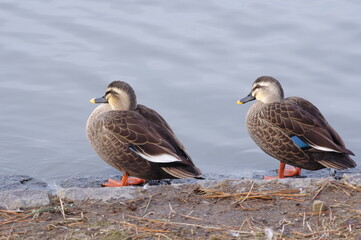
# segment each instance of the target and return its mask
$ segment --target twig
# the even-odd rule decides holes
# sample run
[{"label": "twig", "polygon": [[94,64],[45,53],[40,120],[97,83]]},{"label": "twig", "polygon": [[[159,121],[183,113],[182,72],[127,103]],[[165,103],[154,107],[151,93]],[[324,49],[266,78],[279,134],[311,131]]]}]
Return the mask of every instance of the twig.
[{"label": "twig", "polygon": [[275,196],[282,196],[289,197],[287,196],[292,197],[301,197],[309,195],[307,194],[292,194],[276,193],[271,193],[266,195]]},{"label": "twig", "polygon": [[144,216],[146,214],[150,204],[152,197],[153,196],[150,196],[145,209],[143,213]]},{"label": "twig", "polygon": [[343,193],[344,191],[346,195],[350,197],[352,195],[349,193],[344,189],[338,186],[337,187],[337,183],[336,185],[333,181],[332,184],[332,186],[338,189],[343,191]]},{"label": "twig", "polygon": [[325,182],[316,193],[312,198],[313,201],[325,187],[328,183],[329,185],[329,182]]},{"label": "twig", "polygon": [[[22,224],[16,225],[16,228],[19,228],[28,226],[27,222],[26,224]],[[12,226],[10,227],[4,227],[0,228],[0,231],[8,230],[14,227]]]},{"label": "twig", "polygon": [[203,219],[195,217],[189,215],[179,214],[182,216],[186,218],[197,220],[203,221]]},{"label": "twig", "polygon": [[75,222],[67,224],[65,225],[67,226],[71,226],[83,224],[85,223],[82,221],[78,221],[80,222]]},{"label": "twig", "polygon": [[152,232],[163,233],[170,233],[170,231],[166,230],[151,229],[140,227],[134,224],[124,221],[119,221],[119,222],[127,225],[136,229],[140,229],[140,230]]},{"label": "twig", "polygon": [[250,221],[249,220],[247,217],[242,223],[240,227],[239,226],[239,230],[243,230],[242,229],[246,221]]},{"label": "twig", "polygon": [[13,232],[14,228],[13,229],[14,225],[14,223],[11,227],[11,228],[8,235],[6,239],[9,240]]},{"label": "twig", "polygon": [[23,213],[25,211],[19,210],[6,210],[0,209],[0,213],[1,212],[9,214],[18,215],[19,213]]},{"label": "twig", "polygon": [[303,229],[305,226],[306,216],[306,212],[304,212],[303,217]]},{"label": "twig", "polygon": [[0,227],[1,226],[13,223],[17,223],[28,222],[43,221],[45,220],[43,219],[39,220],[41,219],[34,220],[34,219],[25,220],[21,219],[23,220],[16,220],[8,221],[0,223]]},{"label": "twig", "polygon": [[342,182],[344,183],[338,183],[334,182],[334,184],[341,186],[346,187],[350,189],[355,190],[360,192],[361,190],[361,188],[359,187],[357,187],[353,185],[346,181]]},{"label": "twig", "polygon": [[[292,231],[292,233],[303,236],[304,237],[308,237],[313,236],[317,234],[331,233],[340,232],[338,231],[342,230],[342,228],[339,228],[335,230],[327,230],[315,232],[311,231],[311,233],[307,233],[307,234],[296,231]],[[311,228],[310,230],[312,230]]]},{"label": "twig", "polygon": [[285,196],[281,197],[281,199],[291,200],[300,202],[304,202],[306,200],[300,199],[299,199],[288,197],[283,197]]},{"label": "twig", "polygon": [[347,211],[356,212],[361,213],[361,210],[351,209],[347,209],[349,210],[344,210]]},{"label": "twig", "polygon": [[231,230],[237,233],[244,234],[256,234],[253,232],[249,232],[236,230],[231,228],[227,229],[223,227],[217,226],[210,226],[195,224],[186,223],[178,222],[169,222],[157,220],[148,219],[130,215],[127,215],[128,217],[144,221],[150,222],[167,225],[177,225],[190,226],[197,227],[205,229],[215,230],[220,231]]},{"label": "twig", "polygon": [[26,218],[32,215],[31,211],[27,211],[21,214],[16,215],[9,218],[7,219],[10,220],[21,219]]},{"label": "twig", "polygon": [[243,198],[239,204],[241,204],[248,198],[251,193],[254,186],[254,182],[252,182],[252,184],[248,193],[245,198]]},{"label": "twig", "polygon": [[330,225],[333,220],[333,212],[330,206],[330,212],[329,217],[330,221],[329,219],[329,223]]},{"label": "twig", "polygon": [[171,203],[169,202],[170,213],[169,214],[173,213],[173,214],[177,213],[173,210]]},{"label": "twig", "polygon": [[202,191],[206,193],[210,193],[214,195],[208,195],[203,197],[206,198],[216,198],[237,197],[245,195],[247,196],[241,200],[241,203],[247,199],[250,198],[257,198],[264,199],[268,200],[271,199],[271,196],[293,197],[301,197],[309,195],[307,194],[294,194],[300,190],[287,189],[281,190],[276,192],[274,191],[252,192],[253,188],[253,184],[250,189],[251,190],[246,193],[226,193],[212,190],[208,189],[199,189],[199,191]]},{"label": "twig", "polygon": [[160,238],[161,236],[167,239],[173,240],[164,234],[160,233],[156,233],[156,234],[158,237],[158,239],[162,239]]},{"label": "twig", "polygon": [[23,217],[16,218],[12,218],[7,221],[3,222],[0,222],[0,226],[15,222],[20,222],[20,221],[25,219],[29,217],[30,216],[21,216]]},{"label": "twig", "polygon": [[60,208],[62,215],[64,219],[65,220],[66,220],[65,211],[64,210],[64,206],[61,198],[59,197],[60,204],[61,208]]},{"label": "twig", "polygon": [[[22,231],[20,232],[12,232],[13,236],[14,235],[26,234],[28,232],[26,231]],[[1,233],[0,231],[0,236],[6,236],[4,235],[9,236],[9,233]]]},{"label": "twig", "polygon": [[306,222],[306,224],[308,228],[310,231],[311,232],[313,233],[313,231],[310,225],[309,226],[309,222]]}]

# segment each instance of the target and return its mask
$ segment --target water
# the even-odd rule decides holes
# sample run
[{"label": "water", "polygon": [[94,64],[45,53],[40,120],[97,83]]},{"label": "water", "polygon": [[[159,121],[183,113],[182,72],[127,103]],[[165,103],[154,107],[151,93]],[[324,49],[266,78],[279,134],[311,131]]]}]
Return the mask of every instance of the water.
[{"label": "water", "polygon": [[319,107],[329,121],[344,139],[347,145],[356,155],[356,162],[361,154],[360,126],[361,116],[360,100],[361,52],[361,4],[357,1],[297,1],[287,2],[279,0],[267,1],[138,1],[43,1],[39,0],[27,1],[1,0],[0,8],[0,174],[27,174],[54,183],[71,176],[113,174],[118,172],[99,159],[88,143],[85,134],[85,121],[95,105],[89,103],[90,98],[102,96],[107,85],[114,80],[125,80],[133,86],[138,96],[138,102],[155,109],[164,116],[187,148],[196,163],[204,172],[232,174],[246,176],[253,172],[277,168],[278,162],[265,154],[252,142],[244,126],[245,115],[250,105],[236,105],[236,101],[249,93],[252,82],[261,75],[272,75],[282,82],[286,96],[298,95],[307,98]]}]

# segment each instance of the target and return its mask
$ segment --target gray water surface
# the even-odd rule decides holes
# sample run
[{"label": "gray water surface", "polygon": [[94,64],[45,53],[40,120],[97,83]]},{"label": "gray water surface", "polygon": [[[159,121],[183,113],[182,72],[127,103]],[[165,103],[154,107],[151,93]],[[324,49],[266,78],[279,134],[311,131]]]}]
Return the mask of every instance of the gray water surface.
[{"label": "gray water surface", "polygon": [[89,103],[89,99],[102,96],[107,85],[114,80],[125,80],[133,86],[138,96],[138,102],[157,110],[169,123],[187,148],[195,163],[205,172],[247,176],[252,173],[277,168],[278,162],[265,154],[252,142],[244,126],[246,113],[250,105],[237,105],[236,101],[249,93],[252,82],[259,76],[270,75],[280,80],[287,96],[301,96],[310,100],[322,111],[328,120],[344,139],[347,145],[356,155],[355,160],[359,163],[361,139],[360,134],[361,110],[359,106],[361,85],[361,4],[358,0],[342,1],[241,1],[237,0],[217,1],[99,1],[82,0],[52,1],[34,0],[30,1],[1,0],[0,8],[0,175],[26,174],[53,182],[72,176],[114,174],[118,173],[101,160],[90,147],[85,135],[85,121],[95,106]]}]

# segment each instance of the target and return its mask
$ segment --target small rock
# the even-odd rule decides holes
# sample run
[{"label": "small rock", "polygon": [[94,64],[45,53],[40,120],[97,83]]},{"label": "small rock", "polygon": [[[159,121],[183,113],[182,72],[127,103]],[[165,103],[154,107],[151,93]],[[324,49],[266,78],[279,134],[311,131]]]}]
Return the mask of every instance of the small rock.
[{"label": "small rock", "polygon": [[272,229],[270,228],[265,228],[264,231],[265,235],[265,239],[268,240],[269,240],[273,239],[274,233]]},{"label": "small rock", "polygon": [[300,192],[298,193],[302,194],[306,194],[307,192],[305,189],[301,188],[299,190]]},{"label": "small rock", "polygon": [[139,188],[135,187],[108,188],[102,188],[65,188],[57,190],[56,194],[59,198],[75,201],[85,201],[90,199],[94,200],[107,201],[113,199],[132,199],[137,197],[139,192]]},{"label": "small rock", "polygon": [[[83,176],[81,177],[73,177],[65,180],[60,183],[60,187],[63,188],[94,188],[101,187],[101,184],[107,181],[108,179],[108,177],[104,176],[105,177]],[[117,175],[114,175],[109,177],[109,178],[116,179],[121,179],[121,176]]]},{"label": "small rock", "polygon": [[361,186],[361,173],[354,173],[350,174],[344,174],[343,177],[343,181],[344,181],[350,184],[355,185],[359,187]]},{"label": "small rock", "polygon": [[312,207],[312,211],[315,212],[319,213],[320,212],[326,211],[328,207],[327,207],[323,201],[319,200],[315,200],[313,203]]},{"label": "small rock", "polygon": [[212,188],[218,185],[219,183],[219,181],[213,180],[205,180],[203,181],[199,181],[197,184],[202,188]]},{"label": "small rock", "polygon": [[8,191],[0,192],[0,208],[7,209],[30,208],[45,206],[50,204],[49,194],[47,190],[11,190],[13,191]]}]

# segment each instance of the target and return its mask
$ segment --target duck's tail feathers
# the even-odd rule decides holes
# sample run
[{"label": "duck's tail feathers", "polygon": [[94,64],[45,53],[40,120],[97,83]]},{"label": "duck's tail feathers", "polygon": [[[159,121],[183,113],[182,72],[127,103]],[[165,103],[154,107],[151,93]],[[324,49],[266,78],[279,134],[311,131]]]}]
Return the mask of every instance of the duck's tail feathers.
[{"label": "duck's tail feathers", "polygon": [[161,167],[165,172],[176,178],[201,178],[201,170],[194,166],[183,166],[179,165],[181,166],[163,167]]},{"label": "duck's tail feathers", "polygon": [[317,162],[328,168],[331,168],[340,170],[349,168],[353,168],[357,166],[356,162],[349,157],[348,154],[332,152],[321,152],[317,153],[313,153],[313,156]]}]

